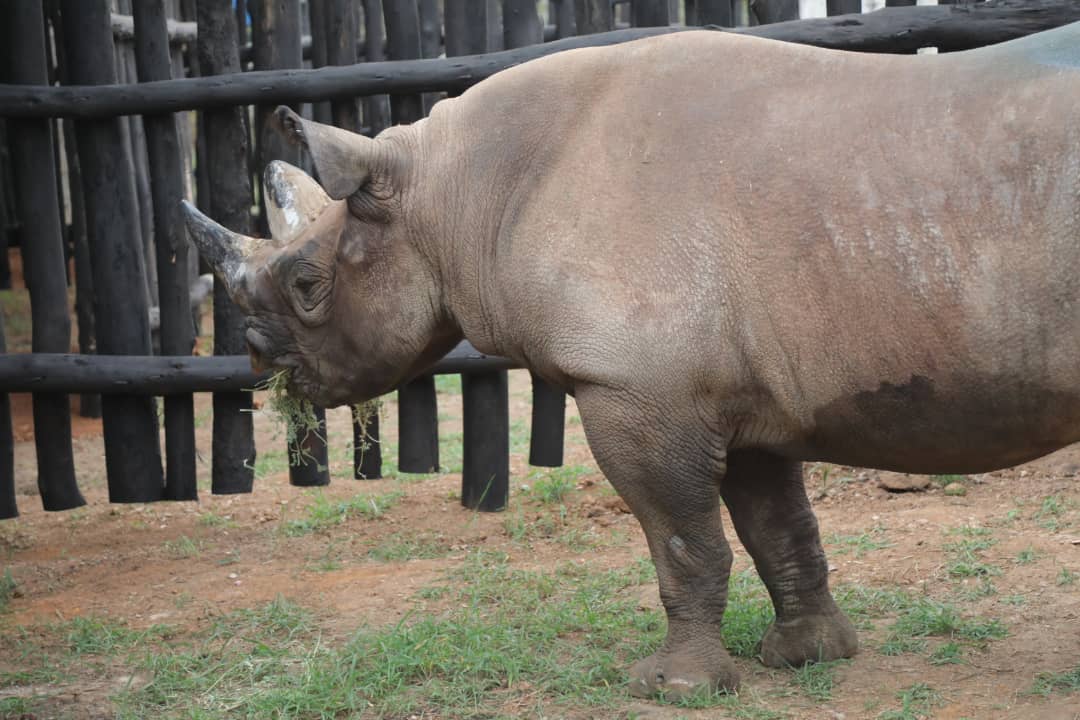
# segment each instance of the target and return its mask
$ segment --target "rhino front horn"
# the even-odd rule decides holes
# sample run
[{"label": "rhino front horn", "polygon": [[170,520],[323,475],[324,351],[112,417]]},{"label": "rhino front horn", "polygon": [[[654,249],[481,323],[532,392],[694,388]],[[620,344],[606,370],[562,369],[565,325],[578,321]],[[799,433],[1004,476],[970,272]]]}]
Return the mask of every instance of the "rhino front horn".
[{"label": "rhino front horn", "polygon": [[223,281],[230,297],[243,307],[243,292],[246,273],[246,259],[255,249],[260,241],[231,231],[210,219],[187,201],[183,199],[182,206],[189,235],[203,257],[213,269],[218,278]]}]

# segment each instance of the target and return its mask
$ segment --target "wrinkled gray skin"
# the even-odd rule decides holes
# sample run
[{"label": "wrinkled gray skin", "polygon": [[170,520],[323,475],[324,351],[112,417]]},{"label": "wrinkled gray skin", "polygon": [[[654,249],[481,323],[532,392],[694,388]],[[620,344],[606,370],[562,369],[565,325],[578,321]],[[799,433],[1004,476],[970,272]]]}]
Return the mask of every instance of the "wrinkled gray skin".
[{"label": "wrinkled gray skin", "polygon": [[737,673],[720,640],[731,555],[721,524],[721,498],[771,595],[778,618],[762,639],[761,658],[770,667],[851,656],[857,636],[830,596],[825,555],[803,485],[800,461],[817,460],[918,473],[978,472],[1020,463],[1080,439],[1080,25],[990,48],[944,56],[862,56],[711,32],[675,34],[607,48],[570,51],[508,70],[437,106],[429,119],[367,139],[278,113],[285,132],[309,148],[329,198],[303,173],[278,165],[268,174],[268,194],[279,204],[273,243],[236,238],[193,213],[190,228],[249,315],[251,353],[257,365],[294,368],[294,389],[327,406],[364,400],[395,388],[465,337],[482,351],[511,357],[576,397],[591,449],[603,471],[641,521],[656,567],[669,625],[663,648],[631,669],[633,693],[678,695],[737,684]]}]

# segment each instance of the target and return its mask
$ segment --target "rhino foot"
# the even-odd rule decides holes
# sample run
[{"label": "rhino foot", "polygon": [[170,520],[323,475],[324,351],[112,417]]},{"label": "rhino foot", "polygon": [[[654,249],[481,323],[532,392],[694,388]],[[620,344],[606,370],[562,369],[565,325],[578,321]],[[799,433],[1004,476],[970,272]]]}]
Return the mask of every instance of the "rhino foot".
[{"label": "rhino foot", "polygon": [[822,662],[854,656],[858,648],[857,634],[854,627],[842,611],[837,608],[834,612],[802,616],[790,621],[776,622],[768,628],[762,639],[760,655],[763,663],[770,667],[800,666],[810,662]]},{"label": "rhino foot", "polygon": [[645,698],[659,696],[666,700],[675,701],[686,699],[699,695],[707,695],[717,691],[734,691],[738,689],[739,675],[731,659],[718,641],[715,649],[703,650],[683,645],[663,649],[636,663],[631,667],[629,691],[632,696]]}]

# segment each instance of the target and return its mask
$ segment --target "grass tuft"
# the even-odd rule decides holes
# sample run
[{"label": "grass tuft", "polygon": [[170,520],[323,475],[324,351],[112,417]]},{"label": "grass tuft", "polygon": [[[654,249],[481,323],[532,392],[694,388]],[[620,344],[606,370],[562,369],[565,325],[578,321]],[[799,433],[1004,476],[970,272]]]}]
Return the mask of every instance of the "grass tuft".
[{"label": "grass tuft", "polygon": [[371,519],[378,518],[397,503],[405,494],[400,491],[393,491],[379,495],[361,494],[344,501],[334,501],[327,498],[322,492],[318,492],[313,503],[306,508],[306,517],[287,521],[283,527],[286,535],[295,537],[325,530],[340,525],[350,518],[359,516]]},{"label": "grass tuft", "polygon": [[1038,695],[1047,696],[1054,693],[1073,693],[1080,690],[1080,665],[1070,670],[1059,673],[1041,673],[1037,676],[1031,692]]},{"label": "grass tuft", "polygon": [[0,612],[6,612],[10,607],[11,600],[17,596],[18,592],[18,588],[13,576],[10,568],[6,568],[0,578]]}]

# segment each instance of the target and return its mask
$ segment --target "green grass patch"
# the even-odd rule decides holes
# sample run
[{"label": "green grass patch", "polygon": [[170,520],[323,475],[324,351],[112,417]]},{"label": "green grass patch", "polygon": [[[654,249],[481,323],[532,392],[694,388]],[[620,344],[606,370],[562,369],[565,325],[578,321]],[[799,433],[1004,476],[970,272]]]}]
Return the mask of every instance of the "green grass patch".
[{"label": "green grass patch", "polygon": [[1046,696],[1056,693],[1070,694],[1080,690],[1080,665],[1070,670],[1059,673],[1050,673],[1046,672],[1038,674],[1030,693]]},{"label": "green grass patch", "polygon": [[991,531],[987,528],[963,526],[950,530],[951,534],[961,536],[958,540],[944,544],[943,549],[949,557],[946,569],[949,576],[956,578],[985,578],[1000,575],[1002,571],[998,566],[985,562],[982,553],[995,545],[997,541],[991,535]]},{"label": "green grass patch", "polygon": [[8,611],[10,607],[11,600],[17,596],[18,591],[18,587],[15,581],[10,568],[5,568],[3,573],[0,577],[0,613]]},{"label": "green grass patch", "polygon": [[863,557],[866,553],[891,547],[894,545],[885,538],[883,528],[876,527],[871,530],[858,534],[847,535],[839,534],[833,534],[826,537],[824,543],[833,547],[831,551],[833,555],[841,555],[853,553],[857,559]]},{"label": "green grass patch", "polygon": [[439,585],[420,594],[449,601],[443,614],[425,617],[409,615],[394,625],[360,628],[349,640],[334,644],[321,638],[309,615],[290,604],[226,615],[194,643],[180,644],[145,655],[140,664],[154,679],[147,687],[122,693],[116,699],[123,717],[144,717],[151,714],[192,717],[405,717],[438,708],[441,717],[501,717],[518,699],[545,716],[562,716],[570,709],[593,708],[598,716],[626,699],[623,687],[626,665],[658,647],[665,631],[662,613],[638,608],[639,584],[655,579],[651,564],[643,561],[615,571],[568,563],[548,573],[510,568],[504,555],[474,552]]},{"label": "green grass patch", "polygon": [[314,502],[306,508],[304,517],[286,521],[284,527],[285,535],[298,536],[326,530],[337,526],[354,517],[377,518],[399,502],[405,493],[398,491],[394,491],[377,495],[367,494],[360,494],[343,501],[333,501],[320,491],[314,495]]},{"label": "green grass patch", "polygon": [[1021,565],[1034,563],[1038,558],[1039,554],[1032,548],[1027,548],[1020,551],[1017,555],[1015,562]]},{"label": "green grass patch", "polygon": [[751,658],[757,655],[762,636],[775,617],[771,601],[764,586],[753,568],[730,574],[728,602],[723,621],[722,631],[725,645],[732,655]]},{"label": "green grass patch", "polygon": [[529,491],[532,497],[544,504],[553,504],[562,502],[577,486],[579,479],[583,476],[592,472],[592,468],[582,465],[570,465],[543,471],[533,471],[530,475],[533,481]]},{"label": "green grass patch", "polygon": [[917,683],[897,691],[897,697],[901,702],[901,708],[884,711],[877,716],[879,720],[919,720],[930,717],[934,707],[942,702],[941,694],[925,683]]},{"label": "green grass patch", "polygon": [[933,665],[960,664],[964,663],[964,647],[959,643],[954,641],[950,641],[940,645],[931,652],[929,656],[929,662]]},{"label": "green grass patch", "polygon": [[201,543],[185,535],[174,540],[166,541],[164,544],[165,551],[171,557],[177,559],[189,559],[199,556],[201,551]]},{"label": "green grass patch", "polygon": [[445,542],[438,538],[429,535],[410,533],[398,533],[387,537],[368,552],[370,558],[382,562],[400,562],[415,559],[427,559],[443,557],[448,553],[449,549]]},{"label": "green grass patch", "polygon": [[1071,571],[1067,568],[1061,568],[1057,576],[1056,581],[1057,585],[1062,586],[1070,586],[1074,584],[1077,578],[1077,574]]},{"label": "green grass patch", "polygon": [[817,702],[824,702],[832,699],[832,694],[836,681],[835,675],[837,668],[849,662],[848,660],[836,660],[831,662],[809,663],[793,670],[792,682],[809,698]]}]

